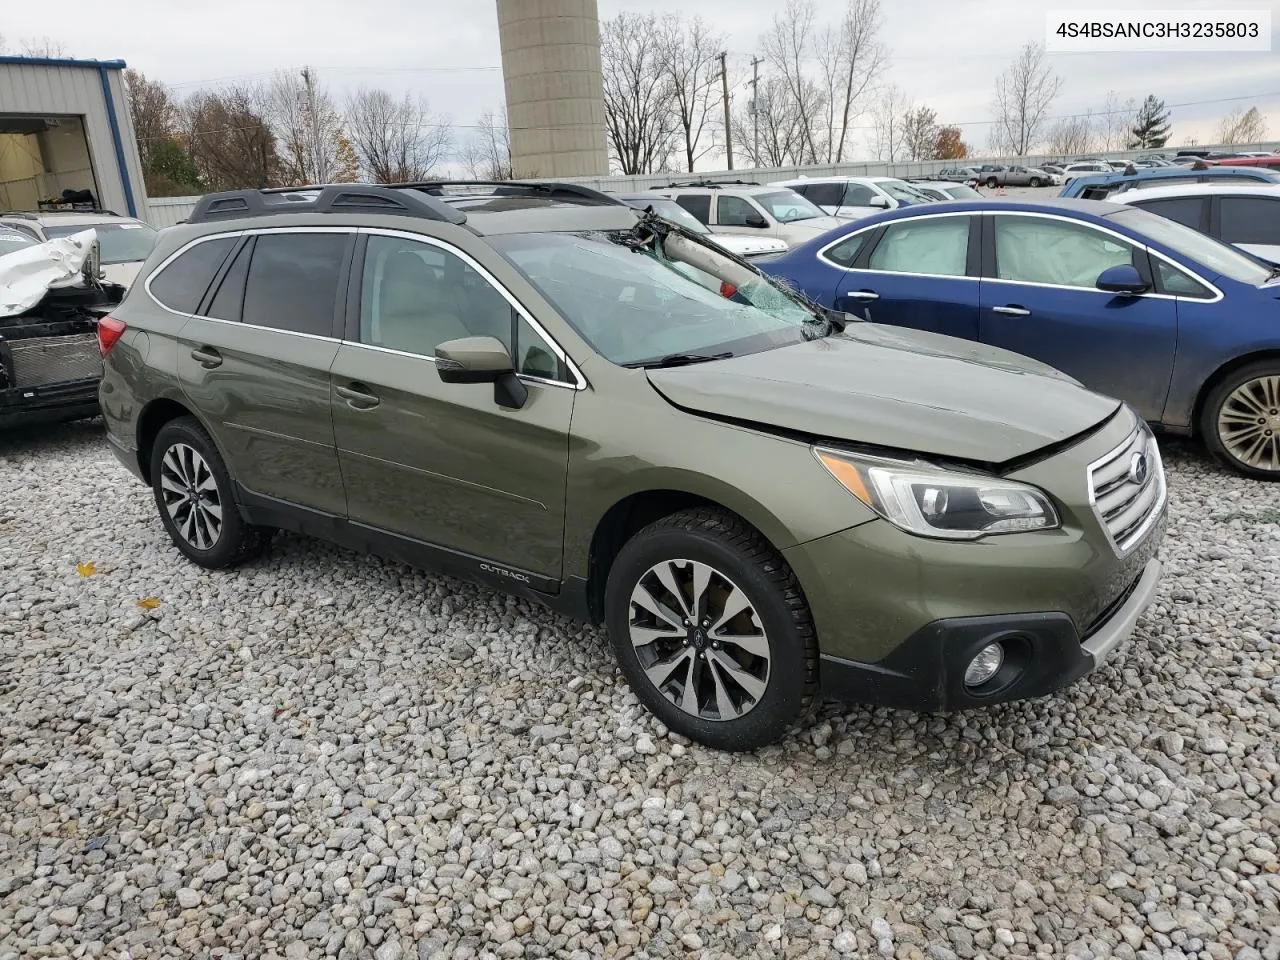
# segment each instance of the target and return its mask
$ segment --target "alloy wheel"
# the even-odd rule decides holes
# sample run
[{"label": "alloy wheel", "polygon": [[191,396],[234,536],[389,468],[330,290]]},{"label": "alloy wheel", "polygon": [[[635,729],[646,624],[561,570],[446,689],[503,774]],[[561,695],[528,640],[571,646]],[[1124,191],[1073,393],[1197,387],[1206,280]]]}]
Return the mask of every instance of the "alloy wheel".
[{"label": "alloy wheel", "polygon": [[223,508],[215,479],[207,462],[194,447],[182,442],[168,447],[161,462],[160,485],[164,505],[177,531],[188,544],[200,550],[209,550],[218,542],[223,526]]},{"label": "alloy wheel", "polygon": [[683,712],[704,720],[721,721],[738,719],[758,705],[768,686],[771,661],[769,641],[759,615],[745,593],[728,576],[706,563],[685,559],[665,560],[649,568],[636,585],[630,598],[629,632],[640,666],[654,687]]},{"label": "alloy wheel", "polygon": [[1219,436],[1224,447],[1233,458],[1254,469],[1268,471],[1280,471],[1280,375],[1266,375],[1246,381],[1228,394],[1218,411],[1217,425]]}]

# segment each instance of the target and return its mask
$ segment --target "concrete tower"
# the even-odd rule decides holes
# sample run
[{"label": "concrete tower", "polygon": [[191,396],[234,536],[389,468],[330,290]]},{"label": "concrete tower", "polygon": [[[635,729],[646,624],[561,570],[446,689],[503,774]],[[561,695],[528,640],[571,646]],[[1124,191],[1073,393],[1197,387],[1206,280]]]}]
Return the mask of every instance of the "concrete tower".
[{"label": "concrete tower", "polygon": [[602,176],[608,174],[598,11],[596,0],[496,0],[513,167],[516,178],[537,178]]}]

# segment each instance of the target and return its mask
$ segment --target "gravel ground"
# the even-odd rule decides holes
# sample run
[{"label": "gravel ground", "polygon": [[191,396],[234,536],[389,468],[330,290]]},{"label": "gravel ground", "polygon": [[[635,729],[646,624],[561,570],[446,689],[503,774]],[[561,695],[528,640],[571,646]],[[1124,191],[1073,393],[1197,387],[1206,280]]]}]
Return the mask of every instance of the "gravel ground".
[{"label": "gravel ground", "polygon": [[99,425],[80,423],[0,442],[0,957],[480,957],[1045,957],[1280,958],[1280,678],[1280,488],[1227,475],[1193,446],[1168,444],[1172,511],[1162,592],[1124,655],[1056,698],[943,718],[828,704],[811,730],[752,756],[721,755],[667,736],[622,684],[600,633],[488,590],[282,535],[268,558],[238,572],[208,573],[182,561],[166,540],[147,491],[132,483],[105,450]]}]

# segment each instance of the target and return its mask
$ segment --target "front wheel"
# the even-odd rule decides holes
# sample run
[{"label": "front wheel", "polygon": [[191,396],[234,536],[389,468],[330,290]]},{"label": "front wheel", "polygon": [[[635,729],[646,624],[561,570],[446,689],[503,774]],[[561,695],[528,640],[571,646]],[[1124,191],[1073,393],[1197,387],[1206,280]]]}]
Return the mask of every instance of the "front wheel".
[{"label": "front wheel", "polygon": [[747,751],[777,740],[814,705],[818,690],[818,649],[814,624],[794,573],[764,537],[739,518],[724,511],[702,508],[673,514],[646,527],[623,546],[610,572],[605,597],[606,625],[621,668],[636,695],[669,729],[714,748]]},{"label": "front wheel", "polygon": [[154,496],[162,521],[173,542],[185,556],[201,566],[214,569],[237,565],[260,553],[268,541],[267,531],[249,524],[241,516],[233,494],[232,482],[215,445],[200,423],[192,417],[182,417],[165,424],[158,433],[152,449],[150,474]]},{"label": "front wheel", "polygon": [[1280,480],[1280,361],[1263,360],[1240,368],[1215,386],[1207,397],[1201,417],[1200,428],[1207,446],[1216,457],[1240,473],[1259,479]]}]

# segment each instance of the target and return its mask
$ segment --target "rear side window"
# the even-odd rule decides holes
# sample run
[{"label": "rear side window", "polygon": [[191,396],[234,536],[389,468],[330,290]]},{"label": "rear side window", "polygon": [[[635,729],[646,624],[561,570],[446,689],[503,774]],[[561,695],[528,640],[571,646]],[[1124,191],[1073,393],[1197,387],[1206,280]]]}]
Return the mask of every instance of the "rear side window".
[{"label": "rear side window", "polygon": [[819,206],[841,206],[844,192],[842,183],[820,183],[806,186],[802,195]]},{"label": "rear side window", "polygon": [[246,281],[253,244],[252,240],[242,247],[229,268],[219,286],[207,313],[211,317],[236,322],[240,322],[244,298]]},{"label": "rear side window", "polygon": [[1230,243],[1280,245],[1280,201],[1259,197],[1221,197],[1220,204],[1221,239]]},{"label": "rear side window", "polygon": [[850,237],[823,252],[823,257],[844,268],[851,268],[865,244],[875,232],[874,230],[867,230]]},{"label": "rear side window", "polygon": [[710,223],[710,195],[680,195],[676,197],[676,202],[705,225]]},{"label": "rear side window", "polygon": [[220,237],[195,244],[177,257],[148,281],[148,288],[154,298],[164,306],[179,313],[194,314],[220,267],[237,242],[236,237]]},{"label": "rear side window", "polygon": [[1132,205],[1180,223],[1193,229],[1201,230],[1202,214],[1206,197],[1184,197],[1159,199],[1133,203]]},{"label": "rear side window", "polygon": [[290,332],[333,337],[335,308],[338,279],[345,257],[350,235],[345,233],[262,234],[257,237],[248,272],[243,307],[244,323]]}]

